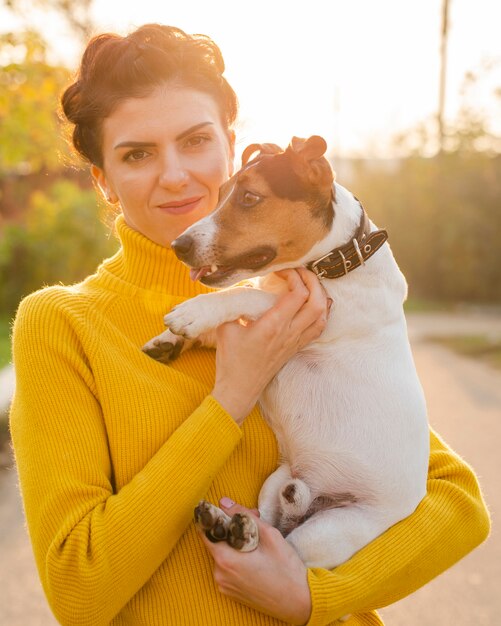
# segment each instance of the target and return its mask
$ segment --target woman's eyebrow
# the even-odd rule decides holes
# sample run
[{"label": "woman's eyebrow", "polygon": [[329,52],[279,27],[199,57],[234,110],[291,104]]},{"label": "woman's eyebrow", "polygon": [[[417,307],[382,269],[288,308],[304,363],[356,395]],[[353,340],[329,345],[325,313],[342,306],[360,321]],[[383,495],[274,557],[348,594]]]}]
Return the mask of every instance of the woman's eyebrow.
[{"label": "woman's eyebrow", "polygon": [[157,144],[153,142],[133,141],[124,141],[114,146],[114,150],[115,149],[126,147],[130,148],[145,147],[152,147],[156,145]]},{"label": "woman's eyebrow", "polygon": [[179,135],[176,137],[176,141],[183,139],[183,138],[201,128],[207,125],[213,125],[213,122],[207,121],[195,125],[184,131]]},{"label": "woman's eyebrow", "polygon": [[[124,148],[153,147],[157,145],[155,142],[131,141],[124,141],[114,146],[114,149]],[[207,121],[195,125],[189,128],[178,135],[175,139],[176,141],[180,140],[199,129],[207,125],[213,125],[213,122]]]}]

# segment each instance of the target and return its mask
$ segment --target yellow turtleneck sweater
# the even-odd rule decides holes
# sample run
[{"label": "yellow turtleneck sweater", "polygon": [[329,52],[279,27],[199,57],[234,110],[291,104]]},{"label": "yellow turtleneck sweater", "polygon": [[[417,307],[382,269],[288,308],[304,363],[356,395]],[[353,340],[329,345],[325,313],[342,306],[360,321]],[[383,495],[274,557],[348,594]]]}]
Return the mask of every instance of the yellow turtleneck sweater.
[{"label": "yellow turtleneck sweater", "polygon": [[[48,287],[22,300],[14,327],[14,362],[18,380],[11,415],[11,429],[28,526],[42,584],[54,614],[63,625],[205,626],[276,625],[283,623],[226,598],[218,592],[212,576],[212,562],[193,525],[193,508],[202,497],[215,503],[224,495],[248,507],[255,507],[262,482],[278,465],[275,438],[255,408],[240,428],[210,395],[215,373],[214,350],[190,350],[169,366],[158,364],[140,351],[142,344],[163,330],[163,315],[181,300],[209,290],[192,280],[170,250],[158,246],[128,227],[121,217],[116,223],[123,248],[80,285]],[[376,609],[400,599],[443,571],[486,538],[490,522],[473,472],[432,433],[428,494],[413,515],[392,528],[333,572],[315,568],[308,573],[313,605],[309,626],[324,626],[351,612],[351,625],[381,625]]]}]

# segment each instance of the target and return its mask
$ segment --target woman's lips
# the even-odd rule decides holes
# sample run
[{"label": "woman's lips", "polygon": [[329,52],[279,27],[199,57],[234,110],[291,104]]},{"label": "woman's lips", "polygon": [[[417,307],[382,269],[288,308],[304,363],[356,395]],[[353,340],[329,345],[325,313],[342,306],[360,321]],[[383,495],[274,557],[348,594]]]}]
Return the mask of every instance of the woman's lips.
[{"label": "woman's lips", "polygon": [[197,208],[199,204],[203,197],[193,197],[177,201],[175,201],[159,205],[160,209],[165,212],[174,215],[178,215],[187,213]]}]

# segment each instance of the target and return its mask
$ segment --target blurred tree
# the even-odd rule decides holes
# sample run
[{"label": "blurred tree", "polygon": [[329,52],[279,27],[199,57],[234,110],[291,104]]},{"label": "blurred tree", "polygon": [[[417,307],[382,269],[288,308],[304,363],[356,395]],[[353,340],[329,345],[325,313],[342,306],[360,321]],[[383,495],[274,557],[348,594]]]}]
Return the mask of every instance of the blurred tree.
[{"label": "blurred tree", "polygon": [[439,98],[437,115],[438,139],[439,151],[443,150],[444,140],[444,117],[445,101],[446,87],[447,65],[447,44],[449,28],[449,8],[450,0],[442,0],[442,14],[441,33],[440,56]]},{"label": "blurred tree", "polygon": [[371,217],[379,226],[388,228],[390,244],[397,260],[408,281],[410,296],[441,301],[462,301],[484,303],[501,303],[501,247],[498,242],[501,231],[501,156],[472,150],[462,150],[442,154],[429,158],[417,155],[404,159],[389,167],[382,162],[357,162],[348,185],[366,206]]},{"label": "blurred tree", "polygon": [[0,229],[4,220],[19,219],[27,209],[28,198],[34,188],[44,189],[52,183],[56,176],[79,180],[81,185],[88,188],[91,184],[89,178],[75,167],[79,162],[69,147],[69,143],[65,139],[58,113],[60,93],[69,81],[70,72],[67,68],[51,64],[47,60],[47,47],[40,35],[33,31],[0,34]]},{"label": "blurred tree", "polygon": [[44,286],[61,282],[70,284],[80,280],[93,272],[102,259],[113,254],[118,247],[118,242],[107,227],[99,219],[94,190],[85,191],[70,181],[58,180],[46,192],[34,191],[31,195],[25,220],[18,222],[10,222],[4,227],[0,243],[0,297],[3,312],[12,315],[22,297]]},{"label": "blurred tree", "polygon": [[[472,103],[471,95],[480,84],[484,84],[495,63],[491,61],[483,63],[479,70],[465,74],[461,95],[461,103],[456,117],[444,127],[442,150],[437,151],[435,119],[429,118],[396,138],[397,151],[410,155],[393,163],[362,161],[356,163],[349,182],[356,195],[363,200],[375,222],[388,228],[393,251],[408,280],[411,296],[438,300],[501,303],[501,247],[498,242],[501,228],[501,139],[490,126],[486,112]],[[498,89],[493,89],[494,103],[499,107],[501,100]]]},{"label": "blurred tree", "polygon": [[[481,87],[493,83],[494,73],[501,65],[501,59],[484,59],[476,69],[466,72],[458,95],[459,105],[454,119],[442,123],[442,138],[439,146],[436,137],[436,118],[431,116],[423,120],[404,132],[396,134],[393,140],[393,148],[400,154],[407,154],[425,156],[432,156],[441,151],[446,152],[477,152],[494,155],[501,153],[501,138],[492,127],[492,120],[501,118],[501,87],[493,87],[490,95],[481,92]],[[490,111],[478,104],[487,100],[491,103]]]},{"label": "blurred tree", "polygon": [[27,27],[30,27],[30,13],[36,6],[46,11],[53,11],[60,15],[67,23],[73,33],[84,43],[88,40],[92,33],[94,28],[94,22],[92,16],[92,8],[93,0],[1,0],[3,5],[24,20]]},{"label": "blurred tree", "polygon": [[46,60],[46,45],[39,35],[31,30],[19,33],[9,33],[0,35],[0,58],[9,60],[0,67],[0,170],[3,176],[10,174],[25,174],[42,171],[49,172],[62,169],[61,158],[68,160],[70,153],[60,131],[57,113],[60,92],[69,79],[69,69],[49,65]]}]

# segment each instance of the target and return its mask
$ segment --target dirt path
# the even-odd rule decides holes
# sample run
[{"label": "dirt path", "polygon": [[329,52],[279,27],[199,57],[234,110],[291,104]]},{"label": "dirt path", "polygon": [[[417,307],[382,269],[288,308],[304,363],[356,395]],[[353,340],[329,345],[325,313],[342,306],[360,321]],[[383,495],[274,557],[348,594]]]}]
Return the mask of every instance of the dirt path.
[{"label": "dirt path", "polygon": [[473,624],[480,626],[497,626],[501,619],[501,595],[498,590],[501,579],[501,529],[498,522],[501,517],[501,502],[498,479],[501,474],[501,452],[498,445],[501,440],[501,373],[473,360],[458,356],[441,347],[414,339],[413,346],[415,360],[426,395],[431,424],[452,447],[470,463],[478,475],[492,516],[493,526],[490,538],[480,547],[443,574],[411,596],[381,611],[388,626],[465,626]]},{"label": "dirt path", "polygon": [[[501,531],[497,525],[501,512],[498,482],[501,471],[501,453],[498,447],[501,436],[501,373],[473,360],[457,356],[444,348],[428,343],[424,338],[429,334],[486,333],[501,336],[501,316],[476,314],[452,316],[451,315],[409,315],[409,330],[416,363],[427,398],[431,423],[444,439],[472,465],[479,476],[494,522],[492,535],[486,543],[428,585],[408,598],[381,611],[388,626],[466,626],[474,623],[479,626],[497,626],[501,618],[501,595],[498,589],[501,578]],[[37,575],[23,521],[22,510],[17,491],[15,470],[0,471],[0,588],[3,592],[0,607],[0,624],[7,626],[54,626],[56,622],[47,607]]]}]

